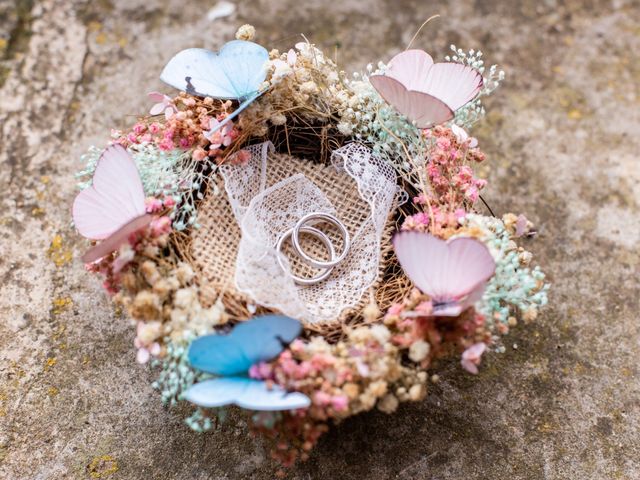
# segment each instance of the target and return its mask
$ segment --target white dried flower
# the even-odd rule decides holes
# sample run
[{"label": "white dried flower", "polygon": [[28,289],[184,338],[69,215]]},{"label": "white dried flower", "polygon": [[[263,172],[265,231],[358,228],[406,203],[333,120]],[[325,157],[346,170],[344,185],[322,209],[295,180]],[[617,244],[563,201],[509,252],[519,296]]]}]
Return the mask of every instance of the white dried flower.
[{"label": "white dried flower", "polygon": [[418,401],[422,399],[426,393],[423,385],[419,384],[414,384],[409,390],[409,399],[412,401]]},{"label": "white dried flower", "polygon": [[392,394],[386,394],[378,403],[377,408],[381,411],[385,413],[390,414],[394,412],[397,408],[399,404],[398,399]]},{"label": "white dried flower", "polygon": [[287,120],[286,116],[282,113],[274,113],[270,118],[270,120],[272,124],[277,126],[285,124]]},{"label": "white dried flower", "polygon": [[351,124],[344,122],[340,122],[337,124],[337,128],[340,133],[345,136],[349,136],[353,133],[353,129]]},{"label": "white dried flower", "polygon": [[152,343],[156,339],[160,338],[163,332],[162,323],[158,321],[153,321],[149,322],[139,322],[137,330],[137,337],[143,345],[148,345]]},{"label": "white dried flower", "polygon": [[194,302],[197,301],[195,291],[191,288],[182,288],[175,293],[174,300],[174,305],[178,308],[185,309],[189,309]]},{"label": "white dried flower", "polygon": [[387,343],[391,335],[387,327],[381,324],[376,324],[370,328],[371,332],[371,336],[381,345],[383,345]]},{"label": "white dried flower", "polygon": [[417,340],[411,344],[409,351],[409,357],[413,362],[418,363],[426,358],[430,351],[430,344],[423,340]]},{"label": "white dried flower", "polygon": [[314,81],[307,81],[300,85],[300,91],[306,94],[313,94],[317,92],[318,88]]},{"label": "white dried flower", "polygon": [[249,41],[254,39],[256,31],[253,26],[249,24],[245,24],[240,27],[237,31],[235,37],[239,40],[244,40]]}]

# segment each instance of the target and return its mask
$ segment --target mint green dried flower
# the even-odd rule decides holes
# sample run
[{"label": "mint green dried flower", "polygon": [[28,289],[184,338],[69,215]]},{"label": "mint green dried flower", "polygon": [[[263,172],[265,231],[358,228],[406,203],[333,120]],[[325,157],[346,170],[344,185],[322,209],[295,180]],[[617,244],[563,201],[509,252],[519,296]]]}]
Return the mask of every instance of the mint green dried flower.
[{"label": "mint green dried flower", "polygon": [[549,284],[540,285],[545,280],[545,275],[537,266],[532,268],[523,265],[520,259],[523,252],[518,251],[511,235],[500,219],[473,214],[468,214],[464,220],[464,224],[480,228],[485,234],[483,240],[490,250],[496,262],[496,271],[486,288],[483,296],[477,307],[478,311],[486,316],[489,327],[497,322],[507,325],[509,317],[518,312],[525,315],[530,312],[546,305],[548,301],[547,294]]}]

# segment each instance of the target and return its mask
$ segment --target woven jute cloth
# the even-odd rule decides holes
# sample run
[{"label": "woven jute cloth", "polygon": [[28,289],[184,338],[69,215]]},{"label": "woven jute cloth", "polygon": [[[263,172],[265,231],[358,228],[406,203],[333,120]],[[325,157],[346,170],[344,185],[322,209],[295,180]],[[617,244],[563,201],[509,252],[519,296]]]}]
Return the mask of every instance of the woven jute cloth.
[{"label": "woven jute cloth", "polygon": [[[231,314],[239,318],[248,317],[247,303],[253,302],[237,290],[234,280],[237,255],[241,232],[220,179],[218,185],[220,193],[214,195],[210,189],[197,210],[200,228],[193,230],[187,253],[198,273],[202,292],[202,304],[211,304],[219,295],[223,295],[224,303]],[[330,165],[321,165],[286,155],[271,153],[268,158],[271,167],[267,170],[266,187],[272,186],[295,173],[300,173],[324,191],[327,197],[335,208],[337,215],[352,236],[370,213],[370,208],[366,201],[359,195],[357,185],[350,176]],[[395,227],[394,222],[389,218],[382,236],[378,279],[372,287],[372,292],[380,281],[391,255],[390,237]],[[294,252],[290,242],[286,242],[283,251],[289,260],[292,273],[305,278],[320,273],[300,260]],[[310,235],[301,235],[301,246],[310,256],[321,259],[328,259],[328,249],[317,239]],[[338,230],[324,224],[322,231],[330,237],[338,253],[342,247],[342,238]],[[346,311],[336,320],[345,321],[369,301],[369,295],[364,295],[357,306]]]}]

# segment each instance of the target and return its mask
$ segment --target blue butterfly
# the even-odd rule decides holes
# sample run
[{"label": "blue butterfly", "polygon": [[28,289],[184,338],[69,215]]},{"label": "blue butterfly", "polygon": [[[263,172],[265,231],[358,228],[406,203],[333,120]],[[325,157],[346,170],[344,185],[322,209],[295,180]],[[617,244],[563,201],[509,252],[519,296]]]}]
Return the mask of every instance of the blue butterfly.
[{"label": "blue butterfly", "polygon": [[238,100],[240,104],[238,108],[215,127],[209,134],[213,133],[235,117],[257,98],[261,95],[260,88],[266,77],[266,65],[270,55],[265,48],[255,43],[241,40],[235,40],[225,44],[218,53],[204,49],[192,48],[184,50],[175,55],[167,64],[161,74],[160,79],[169,85],[193,95],[224,99]]},{"label": "blue butterfly", "polygon": [[275,315],[265,315],[239,324],[227,335],[214,334],[201,337],[193,341],[188,352],[189,362],[193,367],[219,377],[200,382],[190,387],[184,394],[184,399],[201,406],[210,408],[234,404],[246,409],[268,411],[307,408],[310,404],[310,400],[306,395],[296,392],[290,393],[276,385],[269,388],[264,381],[247,378],[247,373],[250,367],[256,363],[273,359],[292,341],[300,334],[302,327],[298,321],[285,316]]}]

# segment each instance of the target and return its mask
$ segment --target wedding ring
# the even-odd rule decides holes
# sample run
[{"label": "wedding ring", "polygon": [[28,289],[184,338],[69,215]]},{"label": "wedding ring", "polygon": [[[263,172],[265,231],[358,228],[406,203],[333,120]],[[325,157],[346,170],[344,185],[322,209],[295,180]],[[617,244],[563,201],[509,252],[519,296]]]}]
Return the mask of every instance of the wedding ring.
[{"label": "wedding ring", "polygon": [[[302,217],[293,229],[292,238],[293,245],[302,259],[311,266],[318,268],[332,268],[345,259],[350,247],[350,236],[344,224],[334,216],[327,213],[313,212]],[[318,223],[323,222],[332,224],[338,228],[342,237],[343,243],[343,248],[339,257],[332,256],[330,261],[324,261],[315,259],[309,256],[301,247],[299,239],[299,232],[303,231],[304,225],[310,222]]]},{"label": "wedding ring", "polygon": [[[314,277],[308,278],[304,278],[294,275],[284,264],[282,258],[283,255],[282,248],[287,238],[291,237],[294,233],[294,228],[291,228],[284,233],[279,239],[276,247],[277,253],[277,259],[280,266],[293,280],[296,284],[308,286],[316,284],[324,280],[330,275],[333,270],[333,266],[329,267],[317,267],[319,268],[323,268],[324,271]],[[334,260],[336,252],[333,245],[328,236],[321,231],[311,226],[299,226],[298,231],[305,233],[310,234],[321,240],[330,253],[330,258]],[[303,253],[299,250],[298,248],[298,253]]]}]

